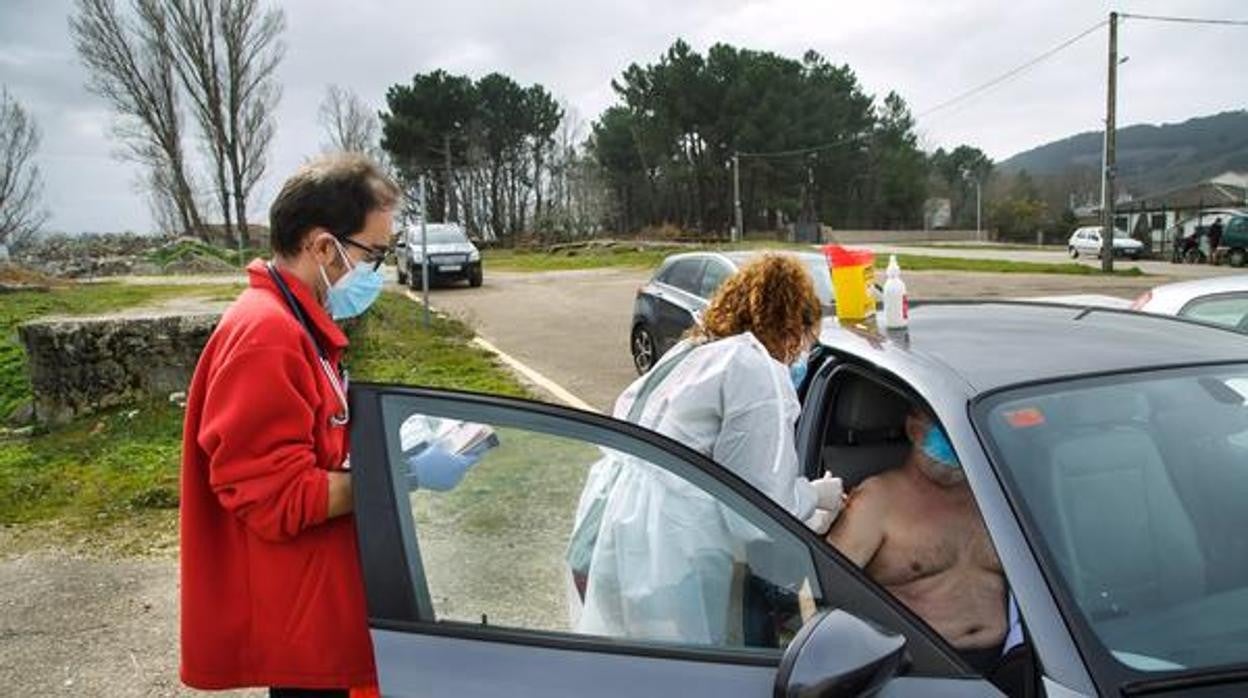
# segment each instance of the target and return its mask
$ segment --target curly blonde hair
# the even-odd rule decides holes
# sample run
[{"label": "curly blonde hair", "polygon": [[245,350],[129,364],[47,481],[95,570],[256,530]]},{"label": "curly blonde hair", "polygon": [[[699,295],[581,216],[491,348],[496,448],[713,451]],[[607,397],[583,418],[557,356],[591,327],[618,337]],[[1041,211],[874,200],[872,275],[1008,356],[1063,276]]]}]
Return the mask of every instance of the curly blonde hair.
[{"label": "curly blonde hair", "polygon": [[776,360],[787,363],[795,359],[816,336],[821,315],[821,305],[810,276],[803,264],[791,255],[767,253],[747,264],[726,280],[710,301],[702,316],[702,322],[689,330],[688,336],[696,340],[714,340],[750,331]]}]

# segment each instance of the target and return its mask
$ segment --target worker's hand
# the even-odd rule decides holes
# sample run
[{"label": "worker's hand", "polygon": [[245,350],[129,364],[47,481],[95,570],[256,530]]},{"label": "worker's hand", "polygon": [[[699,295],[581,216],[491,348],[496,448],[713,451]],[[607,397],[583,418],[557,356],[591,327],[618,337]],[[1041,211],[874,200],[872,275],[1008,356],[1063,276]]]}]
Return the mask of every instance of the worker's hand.
[{"label": "worker's hand", "polygon": [[408,484],[409,490],[421,489],[437,491],[447,491],[458,485],[468,471],[479,459],[480,455],[459,455],[451,453],[435,442],[418,453],[407,458],[408,468]]},{"label": "worker's hand", "polygon": [[826,535],[835,521],[836,514],[824,509],[816,509],[814,513],[804,521],[805,525],[816,534],[822,536]]},{"label": "worker's hand", "polygon": [[817,494],[816,510],[805,522],[808,528],[820,535],[826,534],[839,515],[844,506],[845,498],[842,479],[827,474],[811,483]]},{"label": "worker's hand", "polygon": [[838,514],[843,506],[844,498],[844,488],[841,478],[826,473],[823,477],[811,483],[817,495],[816,507]]}]

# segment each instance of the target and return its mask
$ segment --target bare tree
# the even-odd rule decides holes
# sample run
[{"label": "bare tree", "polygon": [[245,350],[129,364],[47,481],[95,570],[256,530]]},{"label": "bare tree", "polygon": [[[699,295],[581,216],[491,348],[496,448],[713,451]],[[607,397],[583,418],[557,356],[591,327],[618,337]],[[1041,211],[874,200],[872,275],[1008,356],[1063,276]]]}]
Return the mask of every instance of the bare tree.
[{"label": "bare tree", "polygon": [[75,0],[75,11],[70,20],[70,27],[77,52],[90,73],[89,88],[108,102],[121,118],[113,130],[125,147],[123,156],[149,167],[148,183],[162,182],[161,188],[153,191],[153,195],[173,198],[165,208],[176,211],[182,232],[203,235],[203,227],[187,167],[182,141],[182,128],[173,55],[165,16],[157,0],[131,0],[136,19],[121,16],[114,0]]},{"label": "bare tree", "polygon": [[275,77],[276,69],[284,55],[285,48],[279,38],[285,27],[285,14],[279,9],[261,9],[258,0],[220,0],[219,27],[225,62],[225,104],[229,139],[227,153],[237,220],[244,245],[248,242],[246,208],[251,192],[262,177],[267,166],[268,149],[274,133],[273,115],[282,93]]},{"label": "bare tree", "polygon": [[349,152],[361,152],[376,158],[378,148],[380,129],[377,116],[359,96],[349,89],[332,84],[327,87],[325,96],[319,108],[318,117],[329,139],[328,149]]},{"label": "bare tree", "polygon": [[175,70],[190,100],[213,171],[215,198],[222,218],[223,232],[228,237],[233,237],[233,207],[230,198],[227,151],[230,142],[224,101],[223,62],[218,40],[217,3],[211,0],[165,0],[162,5],[170,27]]},{"label": "bare tree", "polygon": [[257,0],[159,0],[172,28],[176,71],[190,98],[214,169],[216,196],[227,236],[238,235],[241,243],[248,243],[247,204],[253,189],[266,169],[268,149],[274,133],[272,117],[281,93],[273,75],[285,51],[279,39],[286,23],[281,9],[263,9]]},{"label": "bare tree", "polygon": [[40,131],[28,113],[5,88],[0,87],[0,243],[12,247],[28,241],[47,220],[48,212],[41,207],[42,181],[39,170],[32,160],[40,142]]}]

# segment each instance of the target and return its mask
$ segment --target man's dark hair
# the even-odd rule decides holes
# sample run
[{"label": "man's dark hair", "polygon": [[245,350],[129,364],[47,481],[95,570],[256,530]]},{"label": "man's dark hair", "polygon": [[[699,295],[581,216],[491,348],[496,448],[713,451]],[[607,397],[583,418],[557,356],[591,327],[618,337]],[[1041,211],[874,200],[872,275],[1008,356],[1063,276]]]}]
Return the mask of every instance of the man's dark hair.
[{"label": "man's dark hair", "polygon": [[401,192],[396,184],[368,157],[352,152],[321,157],[306,164],[283,184],[269,211],[271,247],[275,253],[290,256],[297,254],[305,236],[312,228],[323,227],[340,240],[358,232],[364,227],[366,215],[373,210],[393,208],[397,203]]}]

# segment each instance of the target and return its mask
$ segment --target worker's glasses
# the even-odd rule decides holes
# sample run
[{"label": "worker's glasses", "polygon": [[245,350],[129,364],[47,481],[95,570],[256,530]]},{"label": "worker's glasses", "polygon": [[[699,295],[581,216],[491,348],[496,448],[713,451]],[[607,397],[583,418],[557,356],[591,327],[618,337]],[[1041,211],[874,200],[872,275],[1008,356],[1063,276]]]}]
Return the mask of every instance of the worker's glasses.
[{"label": "worker's glasses", "polygon": [[381,248],[374,247],[357,242],[349,238],[341,238],[342,242],[361,250],[367,253],[361,261],[372,265],[372,270],[377,271],[380,267],[392,253],[393,249],[389,246]]}]

